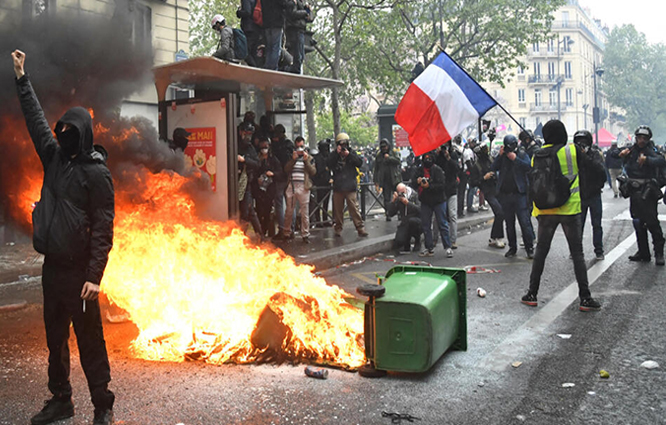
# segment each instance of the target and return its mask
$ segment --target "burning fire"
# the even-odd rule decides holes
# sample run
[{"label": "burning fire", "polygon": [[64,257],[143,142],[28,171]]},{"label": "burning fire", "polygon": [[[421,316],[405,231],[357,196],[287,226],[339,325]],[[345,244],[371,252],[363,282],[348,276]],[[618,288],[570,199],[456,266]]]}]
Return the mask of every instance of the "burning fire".
[{"label": "burning fire", "polygon": [[[189,179],[169,172],[137,177],[136,187],[145,187],[140,196],[117,190],[114,244],[105,273],[102,288],[111,302],[127,311],[131,320],[139,329],[139,335],[131,344],[131,352],[138,358],[155,361],[200,360],[216,364],[229,362],[244,363],[271,360],[301,361],[355,368],[366,362],[363,344],[363,313],[345,300],[350,295],[313,274],[312,266],[295,265],[294,259],[274,248],[256,246],[233,224],[202,220],[196,217],[194,202],[183,189]],[[25,182],[19,193],[27,200],[38,200],[41,181],[40,176]],[[116,143],[130,133],[110,135],[108,128],[97,123],[94,134],[108,136]]]}]

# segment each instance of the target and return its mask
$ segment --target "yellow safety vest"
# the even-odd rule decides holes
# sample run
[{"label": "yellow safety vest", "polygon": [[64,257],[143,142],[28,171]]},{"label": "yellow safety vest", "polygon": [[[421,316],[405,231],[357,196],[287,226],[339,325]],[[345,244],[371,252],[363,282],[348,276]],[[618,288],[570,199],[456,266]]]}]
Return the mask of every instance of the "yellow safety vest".
[{"label": "yellow safety vest", "polygon": [[[573,182],[570,187],[571,194],[566,203],[559,207],[555,208],[541,210],[534,206],[532,215],[536,217],[540,215],[573,215],[581,213],[581,203],[576,149],[574,145],[570,143],[557,151],[557,154],[562,172],[569,180]],[[552,147],[552,145],[544,145],[543,148]],[[533,166],[534,160],[531,161]]]}]

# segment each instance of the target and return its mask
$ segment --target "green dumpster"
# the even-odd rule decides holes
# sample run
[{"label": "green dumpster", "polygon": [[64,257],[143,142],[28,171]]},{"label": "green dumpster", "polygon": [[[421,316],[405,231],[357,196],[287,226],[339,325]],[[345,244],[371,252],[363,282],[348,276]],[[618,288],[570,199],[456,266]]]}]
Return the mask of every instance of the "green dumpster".
[{"label": "green dumpster", "polygon": [[[381,285],[365,285],[359,288],[357,292],[370,297],[365,307],[365,347],[370,369],[381,371],[420,372],[427,371],[448,349],[467,350],[466,309],[466,272],[462,269],[413,266],[395,266],[387,273]],[[365,367],[360,371],[368,373],[369,368]],[[368,376],[374,376],[371,372]]]}]

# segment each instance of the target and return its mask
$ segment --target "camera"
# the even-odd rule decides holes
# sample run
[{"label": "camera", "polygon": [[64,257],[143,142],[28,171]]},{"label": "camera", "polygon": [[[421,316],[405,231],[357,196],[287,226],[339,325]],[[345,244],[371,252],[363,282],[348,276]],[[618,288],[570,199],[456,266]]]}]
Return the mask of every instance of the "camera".
[{"label": "camera", "polygon": [[422,185],[429,184],[429,179],[425,177],[422,177],[421,179],[421,183]]},{"label": "camera", "polygon": [[299,148],[298,147],[297,152],[298,157],[303,157],[304,153],[304,149],[303,148]]},{"label": "camera", "polygon": [[402,192],[398,192],[397,194],[399,198],[405,198],[406,196],[406,194]]}]

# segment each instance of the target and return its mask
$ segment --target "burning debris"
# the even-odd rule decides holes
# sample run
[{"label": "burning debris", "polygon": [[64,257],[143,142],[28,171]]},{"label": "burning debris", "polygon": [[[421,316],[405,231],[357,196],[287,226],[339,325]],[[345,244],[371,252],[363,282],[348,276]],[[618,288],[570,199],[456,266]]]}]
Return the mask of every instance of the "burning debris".
[{"label": "burning debris", "polygon": [[[139,335],[130,345],[135,357],[156,361],[174,361],[197,360],[215,364],[273,361],[307,362],[355,368],[365,363],[363,336],[363,312],[344,301],[350,295],[315,276],[309,266],[298,265],[278,249],[254,246],[233,223],[222,223],[204,219],[209,183],[200,172],[186,170],[182,153],[176,153],[158,139],[157,132],[147,119],[138,118],[120,118],[117,112],[120,101],[138,89],[149,74],[152,59],[150,53],[132,46],[129,40],[115,36],[115,22],[74,21],[58,16],[48,24],[0,33],[0,43],[8,52],[17,47],[31,55],[31,78],[51,124],[70,106],[84,105],[94,113],[94,141],[107,149],[116,192],[115,246],[110,254],[102,289],[112,303],[125,310],[139,330]],[[26,131],[12,83],[0,86],[0,102],[10,106],[1,112],[0,202],[10,207],[11,215],[29,231],[32,207],[39,198],[43,172]],[[9,67],[0,67],[0,79],[12,81]]]}]

